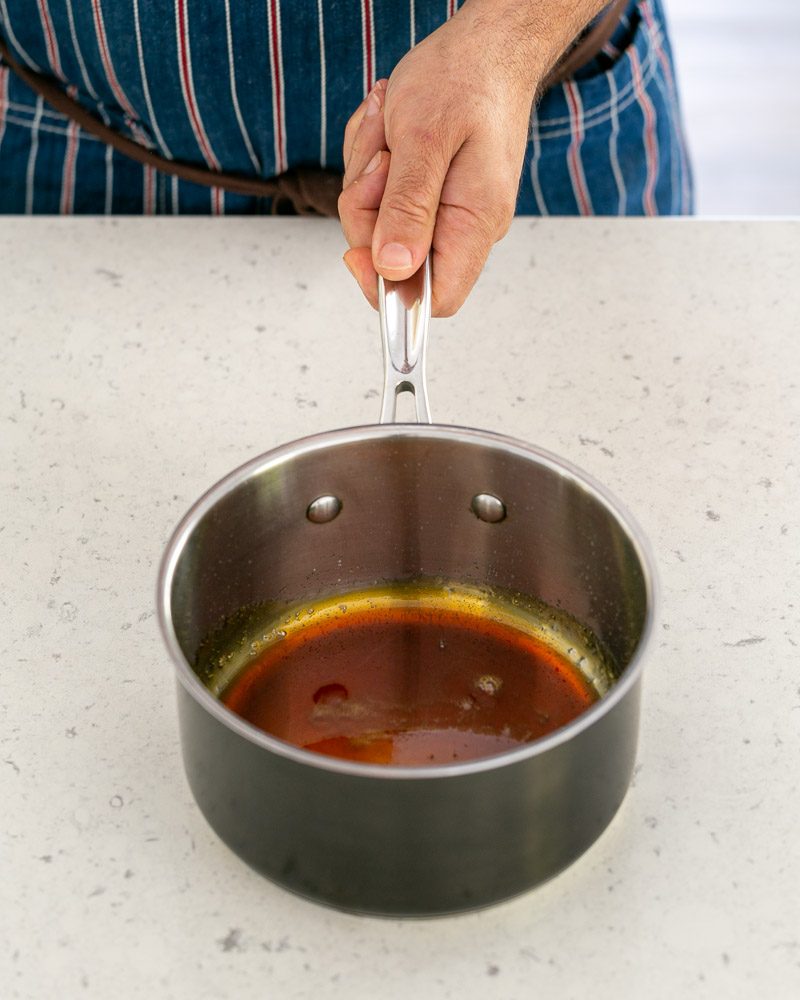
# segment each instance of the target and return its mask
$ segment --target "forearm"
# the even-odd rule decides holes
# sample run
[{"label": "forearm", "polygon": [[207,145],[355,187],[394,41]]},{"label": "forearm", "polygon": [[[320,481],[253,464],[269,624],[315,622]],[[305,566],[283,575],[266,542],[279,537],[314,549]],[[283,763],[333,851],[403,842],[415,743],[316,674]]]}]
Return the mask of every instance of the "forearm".
[{"label": "forearm", "polygon": [[608,0],[467,0],[456,16],[464,20],[464,24],[484,51],[494,51],[507,62],[535,89],[539,86],[580,33],[608,4]]}]

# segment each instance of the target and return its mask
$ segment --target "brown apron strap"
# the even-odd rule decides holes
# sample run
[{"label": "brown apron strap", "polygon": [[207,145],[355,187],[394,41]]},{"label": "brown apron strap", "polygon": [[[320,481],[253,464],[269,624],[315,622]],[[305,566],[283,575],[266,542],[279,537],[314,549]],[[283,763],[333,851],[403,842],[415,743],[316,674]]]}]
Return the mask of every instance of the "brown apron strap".
[{"label": "brown apron strap", "polygon": [[611,38],[631,0],[613,0],[591,28],[559,61],[548,76],[542,88],[542,92],[553,85],[562,83],[599,54],[604,46]]},{"label": "brown apron strap", "polygon": [[298,168],[273,178],[261,178],[214,171],[194,165],[166,158],[115,131],[98,119],[78,102],[65,93],[53,81],[24,67],[12,55],[4,41],[0,38],[0,56],[10,69],[53,108],[73,120],[83,129],[131,159],[164,173],[197,184],[221,188],[232,193],[273,200],[273,211],[280,212],[288,203],[298,214],[337,215],[337,200],[341,189],[342,179],[340,174],[318,168]]}]

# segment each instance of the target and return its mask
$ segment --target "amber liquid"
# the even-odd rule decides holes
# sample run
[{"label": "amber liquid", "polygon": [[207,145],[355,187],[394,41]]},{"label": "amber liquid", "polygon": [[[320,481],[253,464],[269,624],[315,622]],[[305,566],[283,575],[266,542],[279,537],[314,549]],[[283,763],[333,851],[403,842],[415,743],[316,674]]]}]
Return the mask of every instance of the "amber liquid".
[{"label": "amber liquid", "polygon": [[363,603],[352,610],[307,620],[265,647],[219,693],[227,707],[273,736],[318,753],[366,763],[390,765],[432,765],[481,758],[524,745],[570,722],[598,698],[597,690],[566,656],[534,634],[474,613],[466,613],[447,606],[415,606],[410,602],[374,607]]}]

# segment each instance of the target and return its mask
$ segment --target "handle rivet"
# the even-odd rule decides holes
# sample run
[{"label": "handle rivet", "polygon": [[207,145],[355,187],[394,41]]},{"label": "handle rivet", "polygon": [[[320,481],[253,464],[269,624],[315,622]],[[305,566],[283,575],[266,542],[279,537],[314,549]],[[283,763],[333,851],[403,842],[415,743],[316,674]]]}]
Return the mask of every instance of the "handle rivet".
[{"label": "handle rivet", "polygon": [[333,495],[321,495],[315,499],[309,504],[306,512],[306,516],[310,522],[320,524],[329,522],[335,519],[342,509],[342,503],[340,499]]},{"label": "handle rivet", "polygon": [[478,519],[488,523],[496,523],[504,520],[507,515],[506,507],[498,497],[487,493],[481,493],[474,496],[470,506],[472,511]]}]

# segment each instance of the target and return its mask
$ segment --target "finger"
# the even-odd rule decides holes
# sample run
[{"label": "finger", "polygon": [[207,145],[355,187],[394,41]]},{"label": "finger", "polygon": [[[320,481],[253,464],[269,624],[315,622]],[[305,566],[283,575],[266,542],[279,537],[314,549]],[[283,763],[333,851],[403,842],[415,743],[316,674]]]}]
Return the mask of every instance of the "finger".
[{"label": "finger", "polygon": [[385,151],[378,151],[373,157],[359,176],[340,195],[338,203],[339,216],[346,240],[351,248],[371,246],[373,234],[390,167],[391,155]]},{"label": "finger", "polygon": [[443,186],[433,241],[435,256],[432,293],[432,313],[437,316],[451,316],[460,308],[479,276],[494,243],[505,234],[513,217],[517,192],[518,178],[512,169],[501,169],[488,149],[467,142],[454,158]]},{"label": "finger", "polygon": [[408,130],[393,147],[386,189],[380,207],[372,242],[373,262],[377,271],[392,280],[401,280],[413,274],[421,265],[430,249],[441,191],[450,162],[458,147],[444,130]]},{"label": "finger", "polygon": [[[363,123],[379,115],[383,108],[387,79],[382,79],[377,81],[369,93],[356,110],[349,120],[345,128],[343,151],[343,160],[347,170],[353,151],[354,142]],[[353,173],[348,170],[351,174],[350,181],[360,170]],[[370,158],[371,154],[362,163],[362,168]]]},{"label": "finger", "polygon": [[374,309],[378,309],[377,274],[373,266],[370,246],[365,246],[352,249],[346,252],[343,259],[346,265],[358,283],[367,300]]},{"label": "finger", "polygon": [[367,103],[371,95],[371,91],[356,109],[349,119],[345,127],[343,145],[343,161],[345,165],[347,164],[352,150],[352,146],[354,138],[363,119]]},{"label": "finger", "polygon": [[347,188],[362,171],[377,152],[382,149],[387,149],[385,124],[383,114],[383,100],[386,94],[376,86],[369,97],[366,110],[353,140],[342,186]]},{"label": "finger", "polygon": [[371,240],[381,201],[385,188],[391,157],[387,151],[378,151],[363,172],[339,197],[339,214],[345,235],[352,249],[345,254],[344,261],[355,278],[365,296],[373,307],[377,309],[377,275],[372,264]]}]

